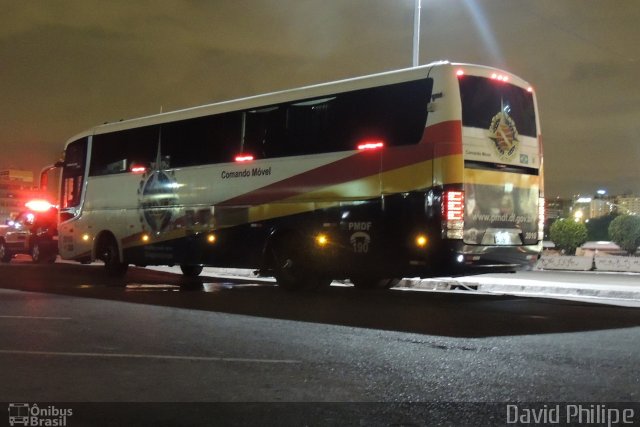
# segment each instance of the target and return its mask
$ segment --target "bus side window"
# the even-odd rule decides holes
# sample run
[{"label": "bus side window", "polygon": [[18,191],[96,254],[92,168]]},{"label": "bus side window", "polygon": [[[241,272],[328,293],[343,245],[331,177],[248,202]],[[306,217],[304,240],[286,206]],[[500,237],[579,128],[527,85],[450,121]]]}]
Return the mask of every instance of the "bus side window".
[{"label": "bus side window", "polygon": [[241,113],[233,112],[190,119],[163,124],[161,131],[162,153],[170,159],[170,168],[175,168],[229,162],[238,151],[240,146],[240,125]]},{"label": "bus side window", "polygon": [[282,151],[279,147],[282,141],[282,109],[278,106],[274,106],[243,112],[241,140],[241,147],[240,152],[251,155],[256,159],[272,157],[278,157]]},{"label": "bus side window", "polygon": [[155,159],[159,150],[160,130],[158,124],[144,127],[93,136],[92,158],[89,172],[91,176],[96,176],[130,172],[132,167],[141,166],[148,167]]},{"label": "bus side window", "polygon": [[334,113],[336,102],[336,95],[332,97],[305,101],[290,105],[287,112],[287,139],[289,143],[289,151],[288,155],[296,155],[313,154],[325,152],[334,151],[334,147],[332,147],[332,138],[330,133],[331,125],[334,121]]}]

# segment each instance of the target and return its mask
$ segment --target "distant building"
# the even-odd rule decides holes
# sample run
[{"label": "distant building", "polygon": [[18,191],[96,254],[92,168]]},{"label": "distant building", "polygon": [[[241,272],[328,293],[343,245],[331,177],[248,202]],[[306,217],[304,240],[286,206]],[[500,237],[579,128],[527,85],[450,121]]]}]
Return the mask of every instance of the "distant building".
[{"label": "distant building", "polygon": [[554,220],[560,218],[566,218],[570,216],[573,202],[571,199],[565,199],[557,197],[553,199],[547,199],[545,202],[545,218],[550,220]]},{"label": "distant building", "polygon": [[590,213],[589,218],[596,218],[608,215],[612,212],[612,206],[610,202],[606,199],[600,198],[594,198],[590,204]]},{"label": "distant building", "polygon": [[32,171],[23,170],[15,169],[7,169],[3,170],[0,170],[0,181],[22,182],[26,184],[33,185],[34,177]]},{"label": "distant building", "polygon": [[38,196],[38,192],[36,187],[34,187],[33,172],[29,171],[14,169],[8,169],[4,170],[0,170],[0,225],[6,222],[12,215],[17,213],[23,209],[26,202],[31,199]]},{"label": "distant building", "polygon": [[625,214],[640,215],[640,197],[630,196],[619,196],[617,198],[616,205],[618,213]]}]

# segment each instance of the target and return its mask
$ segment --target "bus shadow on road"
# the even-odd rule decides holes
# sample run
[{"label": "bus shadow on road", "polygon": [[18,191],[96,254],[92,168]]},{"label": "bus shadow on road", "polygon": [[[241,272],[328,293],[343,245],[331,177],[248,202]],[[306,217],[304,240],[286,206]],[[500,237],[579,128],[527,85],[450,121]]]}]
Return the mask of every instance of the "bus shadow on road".
[{"label": "bus shadow on road", "polygon": [[454,337],[479,337],[560,333],[625,328],[640,326],[640,309],[549,299],[491,295],[462,292],[446,292],[403,290],[362,291],[349,286],[335,286],[315,292],[285,292],[272,283],[255,280],[209,277],[187,278],[180,275],[132,267],[123,279],[107,278],[101,267],[70,264],[41,265],[17,264],[13,265],[0,265],[0,287],[4,288],[133,303],[296,321]]}]

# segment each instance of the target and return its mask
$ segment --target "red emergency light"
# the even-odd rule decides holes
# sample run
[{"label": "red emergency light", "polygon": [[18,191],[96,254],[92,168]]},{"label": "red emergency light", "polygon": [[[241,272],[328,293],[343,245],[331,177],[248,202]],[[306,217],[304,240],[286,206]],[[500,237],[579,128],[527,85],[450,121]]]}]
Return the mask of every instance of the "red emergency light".
[{"label": "red emergency light", "polygon": [[35,199],[27,202],[25,205],[29,210],[37,212],[43,212],[47,211],[53,207],[55,206],[51,204],[51,203],[45,200],[39,199]]}]

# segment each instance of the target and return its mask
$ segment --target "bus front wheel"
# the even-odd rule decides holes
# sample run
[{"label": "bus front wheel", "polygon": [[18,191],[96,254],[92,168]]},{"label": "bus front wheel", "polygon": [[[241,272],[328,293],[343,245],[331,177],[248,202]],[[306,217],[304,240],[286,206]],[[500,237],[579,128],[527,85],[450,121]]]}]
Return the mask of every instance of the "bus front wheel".
[{"label": "bus front wheel", "polygon": [[103,240],[100,249],[100,259],[104,262],[106,274],[110,277],[121,277],[125,275],[129,266],[120,259],[117,243],[113,237],[108,237]]},{"label": "bus front wheel", "polygon": [[203,266],[197,265],[190,265],[182,264],[181,263],[180,268],[184,276],[189,277],[196,277],[201,274],[203,270]]}]

